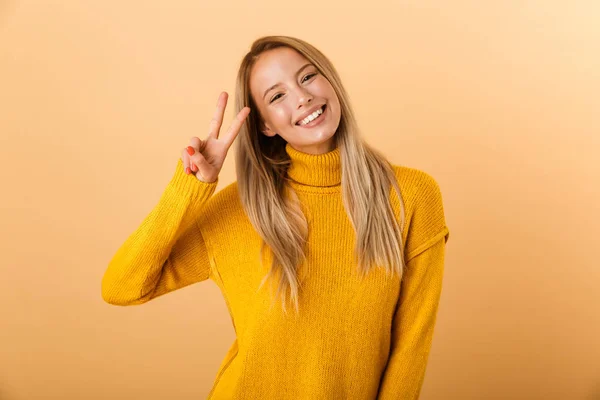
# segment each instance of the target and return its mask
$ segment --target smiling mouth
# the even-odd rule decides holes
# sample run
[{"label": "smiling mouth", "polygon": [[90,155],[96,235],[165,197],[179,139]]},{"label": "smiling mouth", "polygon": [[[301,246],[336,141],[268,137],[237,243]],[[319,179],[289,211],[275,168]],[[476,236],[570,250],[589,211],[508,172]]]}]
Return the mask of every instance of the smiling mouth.
[{"label": "smiling mouth", "polygon": [[[325,112],[327,107],[327,104],[324,104],[321,109],[322,109],[322,111],[320,115],[316,118],[306,124],[307,125],[311,123],[316,119],[320,119]],[[305,126],[301,124],[303,120],[303,119],[296,123],[297,126]]]}]

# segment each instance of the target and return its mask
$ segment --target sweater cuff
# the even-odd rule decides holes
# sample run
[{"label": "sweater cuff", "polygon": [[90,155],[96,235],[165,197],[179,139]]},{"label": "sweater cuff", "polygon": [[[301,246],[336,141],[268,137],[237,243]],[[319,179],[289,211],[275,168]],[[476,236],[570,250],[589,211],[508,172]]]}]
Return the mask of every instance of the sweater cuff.
[{"label": "sweater cuff", "polygon": [[187,197],[192,197],[194,200],[202,202],[212,195],[218,184],[218,179],[209,183],[201,181],[192,174],[186,174],[181,158],[179,158],[176,167],[175,172],[168,186],[175,190],[180,194]]}]

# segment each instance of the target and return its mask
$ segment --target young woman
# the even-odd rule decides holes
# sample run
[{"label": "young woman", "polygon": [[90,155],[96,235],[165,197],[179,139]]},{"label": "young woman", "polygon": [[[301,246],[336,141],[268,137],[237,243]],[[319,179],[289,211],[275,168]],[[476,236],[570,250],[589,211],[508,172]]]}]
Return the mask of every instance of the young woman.
[{"label": "young woman", "polygon": [[[118,305],[141,304],[178,289],[211,278],[222,291],[237,336],[220,366],[209,399],[417,399],[421,390],[432,339],[442,285],[445,244],[449,237],[439,185],[429,174],[413,168],[392,164],[362,140],[347,94],[333,65],[320,51],[304,41],[286,36],[270,36],[257,39],[242,61],[237,78],[235,106],[238,115],[226,133],[219,135],[228,94],[222,92],[206,139],[192,138],[178,161],[174,175],[158,204],[115,254],[102,280],[102,296],[107,303]],[[213,195],[225,157],[236,138],[236,181]],[[285,310],[289,299],[295,307],[292,315]],[[279,299],[282,307],[273,307]]]}]

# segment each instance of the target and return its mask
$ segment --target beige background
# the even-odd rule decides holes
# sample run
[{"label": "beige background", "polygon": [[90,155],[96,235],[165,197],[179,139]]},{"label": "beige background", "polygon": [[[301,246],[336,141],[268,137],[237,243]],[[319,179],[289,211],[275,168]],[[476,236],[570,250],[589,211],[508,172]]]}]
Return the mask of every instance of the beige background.
[{"label": "beige background", "polygon": [[[153,208],[174,172],[177,159],[191,136],[205,136],[221,89],[231,94],[224,127],[231,122],[234,81],[239,62],[255,38],[269,34],[295,35],[314,44],[332,60],[349,92],[367,141],[383,151],[394,163],[421,169],[433,175],[441,186],[451,238],[448,244],[445,281],[422,399],[600,399],[599,227],[600,139],[600,7],[598,1],[394,2],[347,5],[343,2],[263,3],[183,1],[174,2],[10,1],[0,1],[0,143],[2,276],[0,280],[0,399],[205,399],[234,333],[221,292],[211,280],[196,284],[138,307],[116,307],[102,302],[100,280],[113,253]],[[235,180],[233,149],[222,171],[218,190]]]}]

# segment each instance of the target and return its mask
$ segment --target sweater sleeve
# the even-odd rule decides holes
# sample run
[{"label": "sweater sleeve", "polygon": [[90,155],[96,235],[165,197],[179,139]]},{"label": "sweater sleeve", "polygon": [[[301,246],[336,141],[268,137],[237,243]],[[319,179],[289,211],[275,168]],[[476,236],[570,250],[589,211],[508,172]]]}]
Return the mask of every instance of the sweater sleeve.
[{"label": "sweater sleeve", "polygon": [[141,224],[125,241],[116,252],[110,262],[101,282],[101,295],[107,303],[115,305],[135,305],[144,303],[157,297],[194,283],[208,279],[210,272],[209,254],[198,224],[198,219],[205,205],[216,189],[218,181],[207,183],[200,181],[194,176],[185,174],[182,160],[179,159],[173,176],[163,193],[158,203]]},{"label": "sweater sleeve", "polygon": [[445,218],[442,194],[439,185],[431,175],[418,170],[414,177],[413,183],[416,188],[405,248],[405,268],[400,287],[400,292],[392,322],[391,343],[388,363],[381,379],[378,400],[418,399],[424,379],[441,292],[444,266],[445,245],[450,235]]},{"label": "sweater sleeve", "polygon": [[430,351],[442,285],[444,266],[445,245],[447,234],[446,230],[438,235],[432,245],[411,259],[406,266],[405,275],[402,281],[400,297],[396,309],[392,326],[392,340],[388,363],[382,376],[377,400],[418,400],[424,379],[428,357]]}]

